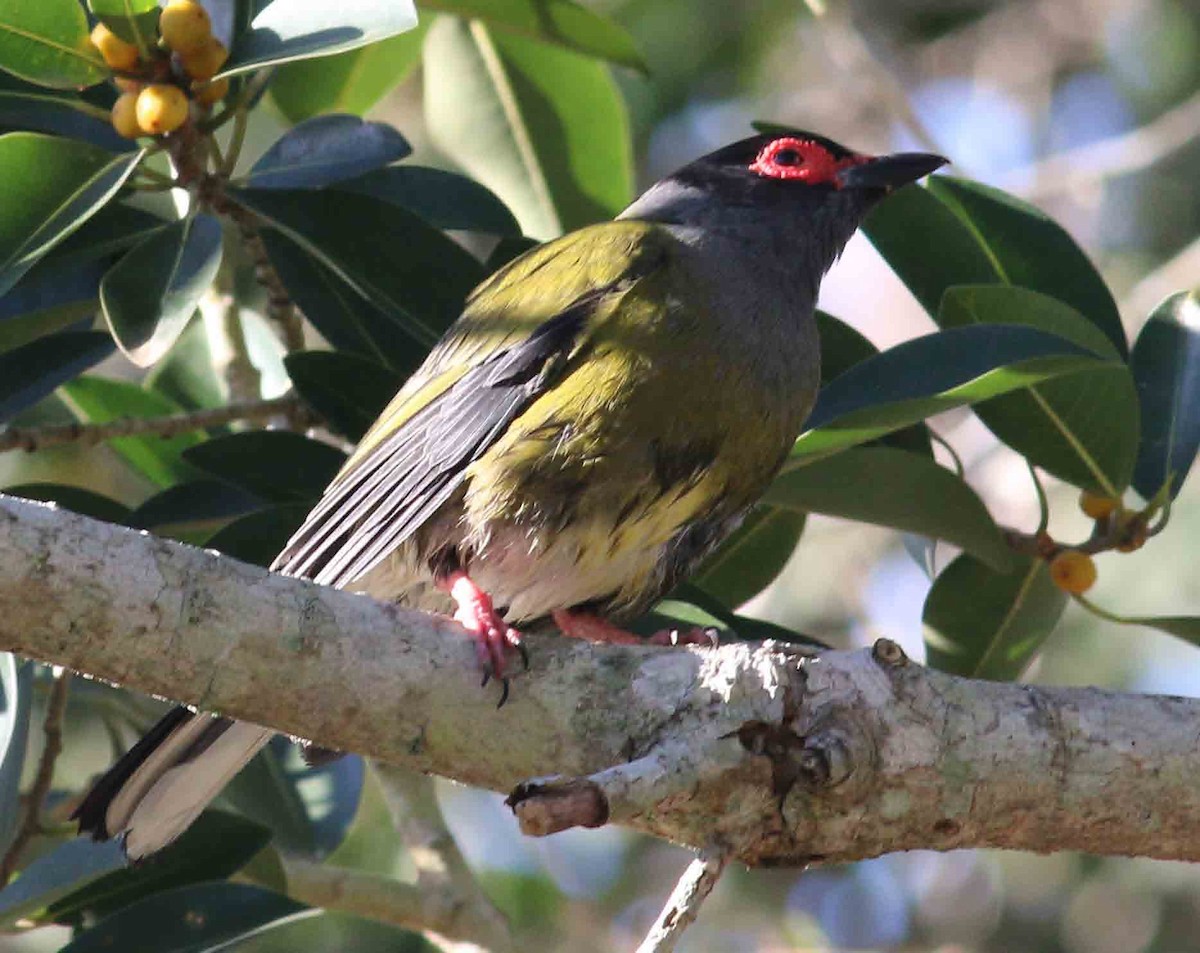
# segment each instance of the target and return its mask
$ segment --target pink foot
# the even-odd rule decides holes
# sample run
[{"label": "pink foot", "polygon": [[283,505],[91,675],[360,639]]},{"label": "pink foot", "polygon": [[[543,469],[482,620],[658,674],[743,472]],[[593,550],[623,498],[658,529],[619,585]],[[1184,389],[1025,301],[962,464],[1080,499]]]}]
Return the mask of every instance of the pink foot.
[{"label": "pink foot", "polygon": [[718,643],[715,630],[698,627],[687,630],[662,630],[646,638],[638,636],[592,613],[557,610],[552,614],[555,623],[563,634],[569,637],[610,644],[651,644],[667,646],[684,645],[702,645],[714,648]]},{"label": "pink foot", "polygon": [[466,628],[475,639],[478,659],[483,670],[483,685],[493,676],[503,681],[504,690],[500,705],[507,699],[508,685],[505,675],[506,655],[516,649],[524,659],[525,653],[519,632],[505,622],[495,610],[491,598],[470,579],[464,571],[456,570],[437,583],[456,603],[457,608],[453,618]]}]

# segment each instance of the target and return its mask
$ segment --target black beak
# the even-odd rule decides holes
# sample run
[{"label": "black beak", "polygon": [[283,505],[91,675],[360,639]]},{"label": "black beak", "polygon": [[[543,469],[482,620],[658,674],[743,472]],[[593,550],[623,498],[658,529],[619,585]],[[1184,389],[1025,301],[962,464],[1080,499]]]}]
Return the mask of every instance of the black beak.
[{"label": "black beak", "polygon": [[929,174],[949,162],[940,155],[919,153],[902,153],[871,158],[864,162],[842,169],[837,175],[839,186],[845,188],[891,190],[915,181]]}]

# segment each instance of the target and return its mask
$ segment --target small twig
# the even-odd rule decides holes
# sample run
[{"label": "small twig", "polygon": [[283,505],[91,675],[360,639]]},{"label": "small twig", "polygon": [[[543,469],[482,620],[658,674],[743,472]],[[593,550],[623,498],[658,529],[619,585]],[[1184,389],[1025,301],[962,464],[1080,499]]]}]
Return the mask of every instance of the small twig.
[{"label": "small twig", "polygon": [[304,349],[303,325],[298,311],[278,273],[271,262],[259,232],[258,220],[254,214],[230,202],[223,210],[231,217],[238,226],[245,248],[253,263],[255,279],[267,291],[268,299],[265,311],[267,318],[274,323],[287,353]]},{"label": "small twig", "polygon": [[696,918],[702,905],[717,883],[731,854],[725,848],[710,848],[700,853],[685,869],[658,918],[639,947],[636,953],[671,953],[686,929]]},{"label": "small twig", "polygon": [[72,673],[64,669],[55,669],[52,689],[48,698],[45,718],[43,726],[44,744],[36,774],[27,798],[27,809],[21,825],[0,864],[0,886],[7,884],[15,871],[25,849],[31,840],[42,831],[41,809],[52,786],[55,763],[62,749],[62,721],[67,703]]},{"label": "small twig", "polygon": [[302,415],[312,424],[318,419],[296,394],[281,397],[230,404],[225,406],[159,417],[143,418],[122,418],[100,424],[73,424],[56,426],[20,428],[13,427],[0,431],[0,452],[18,449],[30,452],[68,443],[77,443],[90,446],[112,439],[133,436],[149,436],[169,437],[190,431],[220,426],[234,421],[265,420],[281,415]]},{"label": "small twig", "polygon": [[225,397],[232,402],[258,401],[261,397],[261,374],[250,358],[242,324],[238,302],[234,292],[235,271],[231,243],[227,236],[224,256],[213,284],[207,289],[200,302],[199,307],[206,334],[212,368],[223,388]]},{"label": "small twig", "polygon": [[1035,535],[1038,539],[1047,534],[1050,516],[1050,510],[1048,498],[1044,487],[1033,464],[1027,460],[1027,465],[1030,476],[1033,483],[1038,501],[1040,517],[1038,527]]}]

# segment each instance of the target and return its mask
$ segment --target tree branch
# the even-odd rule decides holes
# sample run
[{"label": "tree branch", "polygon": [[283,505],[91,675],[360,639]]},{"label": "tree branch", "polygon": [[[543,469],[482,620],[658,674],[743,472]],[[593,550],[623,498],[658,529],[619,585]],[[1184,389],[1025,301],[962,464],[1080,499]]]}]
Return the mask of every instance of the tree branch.
[{"label": "tree branch", "polygon": [[732,859],[752,865],[850,861],[915,848],[997,847],[1038,851],[1062,850],[1200,860],[1200,747],[1200,700],[975,681],[923,669],[884,639],[871,651],[829,651],[815,657],[787,644],[733,644],[714,649],[600,646],[530,633],[531,670],[515,679],[510,702],[497,712],[495,693],[480,690],[471,642],[454,622],[265,572],[223,557],[30,502],[0,498],[0,647],[269,726],[337,748],[503,792],[544,774],[513,796],[518,813],[566,785],[589,790],[596,817],[693,846],[728,845]]},{"label": "tree branch", "polygon": [[120,437],[151,435],[166,438],[190,431],[220,426],[235,421],[262,421],[281,415],[294,416],[302,414],[311,426],[317,419],[298,396],[289,395],[268,400],[260,399],[213,408],[158,417],[140,418],[122,418],[100,424],[75,424],[25,428],[11,427],[0,431],[0,452],[19,449],[31,452],[66,443],[78,443],[89,446]]}]

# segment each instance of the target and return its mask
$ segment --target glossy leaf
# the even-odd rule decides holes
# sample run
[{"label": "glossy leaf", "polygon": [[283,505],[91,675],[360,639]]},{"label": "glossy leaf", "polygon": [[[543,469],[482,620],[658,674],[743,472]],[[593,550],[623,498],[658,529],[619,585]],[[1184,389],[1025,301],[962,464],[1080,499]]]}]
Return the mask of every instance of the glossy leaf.
[{"label": "glossy leaf", "polygon": [[760,505],[750,513],[741,527],[724,542],[718,550],[706,559],[692,577],[692,584],[730,606],[741,605],[767,587],[778,575],[793,553],[804,529],[806,514],[775,506]]},{"label": "glossy leaf", "polygon": [[93,14],[121,39],[138,47],[142,59],[149,60],[156,47],[158,36],[159,5],[157,0],[88,0],[88,5]]},{"label": "glossy leaf", "polygon": [[1160,617],[1134,617],[1124,620],[1129,624],[1153,628],[1168,634],[1173,635],[1194,645],[1200,645],[1200,617],[1192,616],[1162,616]]},{"label": "glossy leaf", "polygon": [[465,19],[478,19],[499,30],[508,31],[536,40],[559,45],[587,56],[605,60],[646,72],[647,67],[631,36],[613,20],[570,0],[421,0],[422,8],[456,15]]},{"label": "glossy leaf", "polygon": [[248,431],[210,439],[185,451],[184,459],[202,470],[271,501],[287,503],[312,501],[318,498],[345,461],[345,454],[328,444],[286,431]]},{"label": "glossy leaf", "polygon": [[9,194],[22,196],[20,202],[5,201],[0,207],[0,294],[7,292],[38,258],[80,226],[113,196],[141,159],[142,152],[115,156],[88,143],[31,132],[15,132],[0,136],[0,175]]},{"label": "glossy leaf", "polygon": [[374,0],[339,0],[335,3],[314,3],[309,0],[270,0],[254,17],[248,30],[239,33],[229,59],[220,75],[229,76],[271,65],[346,52],[416,28],[417,16],[411,0],[389,0],[385,4]]},{"label": "glossy leaf", "polygon": [[406,208],[437,228],[451,230],[470,230],[510,236],[520,236],[520,227],[511,212],[496,195],[473,179],[438,169],[411,165],[401,165],[375,171],[338,183],[336,189],[356,192]]},{"label": "glossy leaf", "polygon": [[63,508],[82,515],[120,525],[131,525],[131,511],[124,505],[106,496],[81,487],[49,483],[26,483],[3,488],[3,494],[28,499],[54,503]]},{"label": "glossy leaf", "polygon": [[0,321],[0,352],[9,351],[51,333],[70,329],[77,330],[86,330],[99,307],[98,301],[93,298],[65,304]]},{"label": "glossy leaf", "polygon": [[925,456],[887,447],[852,448],[778,476],[764,496],[764,501],[778,506],[875,524],[945,540],[971,553],[999,572],[1012,567],[1013,558],[996,524],[977,495],[959,476]]},{"label": "glossy leaf", "polygon": [[929,180],[929,190],[965,222],[984,248],[1003,281],[1044,293],[1073,307],[1104,334],[1122,357],[1128,356],[1128,344],[1116,304],[1104,280],[1079,246],[1061,226],[1035,207],[998,189],[977,182],[946,176],[935,176]]},{"label": "glossy leaf", "polygon": [[467,294],[483,278],[483,267],[461,247],[416,216],[400,208],[354,193],[339,193],[336,200],[320,192],[296,190],[230,190],[235,201],[266,218],[267,222],[314,256],[380,308],[401,322],[413,339],[431,345],[459,314]]},{"label": "glossy leaf", "polygon": [[376,307],[334,272],[290,239],[275,231],[265,230],[262,237],[270,259],[293,300],[323,337],[338,350],[358,355],[397,369],[415,369],[428,351],[428,346],[419,342],[393,314]]},{"label": "glossy leaf", "polygon": [[923,616],[929,665],[961,676],[1011,681],[1021,674],[1054,628],[1066,605],[1067,595],[1052,583],[1045,560],[1025,556],[1015,560],[1016,569],[1006,574],[998,573],[966,553],[953,560],[935,581],[926,600]]},{"label": "glossy leaf", "polygon": [[34,404],[51,393],[61,384],[73,378],[111,354],[115,349],[110,336],[103,332],[69,331],[43,337],[0,355],[0,421],[7,420],[19,411]]},{"label": "glossy leaf", "polygon": [[[167,397],[147,390],[131,382],[93,376],[79,377],[60,388],[60,396],[77,419],[82,423],[101,424],[124,418],[158,418],[182,412],[182,408]],[[196,470],[184,462],[182,456],[185,450],[202,442],[205,436],[203,431],[195,430],[168,437],[154,435],[119,437],[107,442],[134,470],[154,484],[165,487],[196,476]]]},{"label": "glossy leaf", "polygon": [[379,415],[404,382],[405,378],[374,362],[348,354],[323,351],[306,351],[290,354],[285,360],[285,365],[298,393],[337,432],[357,442]]},{"label": "glossy leaf", "polygon": [[20,800],[20,782],[26,754],[31,709],[33,664],[20,661],[9,652],[0,653],[0,852],[6,852],[16,832],[18,821],[24,813]]},{"label": "glossy leaf", "polygon": [[99,52],[90,41],[87,18],[77,0],[5,0],[0,7],[0,68],[30,82],[49,87],[72,88],[92,85],[108,77],[110,73]]},{"label": "glossy leaf", "polygon": [[318,188],[380,168],[400,159],[412,152],[408,142],[389,124],[378,122],[367,122],[355,115],[332,114],[316,116],[294,127],[278,139],[251,168],[246,186],[257,189]]},{"label": "glossy leaf", "polygon": [[83,839],[70,840],[39,857],[23,871],[21,877],[0,893],[0,926],[9,927],[21,918],[44,924],[74,918],[85,912],[103,914],[154,893],[149,902],[178,886],[230,876],[266,844],[269,834],[260,824],[224,812],[207,810],[178,840],[156,855],[153,863],[129,866],[117,841],[98,843]]},{"label": "glossy leaf", "polygon": [[1132,482],[1135,489],[1146,499],[1152,499],[1168,479],[1172,479],[1171,496],[1178,494],[1200,447],[1200,304],[1195,293],[1180,292],[1167,298],[1153,313],[1139,334],[1132,353],[1131,366],[1142,411],[1142,434]]},{"label": "glossy leaf", "polygon": [[325,113],[347,113],[363,115],[384,96],[408,77],[420,62],[422,42],[429,18],[424,18],[420,25],[415,29],[345,53],[297,61],[277,68],[269,86],[269,96],[285,118],[294,123]]},{"label": "glossy leaf", "polygon": [[109,120],[95,115],[87,103],[78,97],[55,93],[33,86],[13,82],[11,88],[4,75],[0,73],[0,126],[10,126],[24,130],[32,130],[82,140],[112,152],[125,152],[137,149],[135,141],[118,136]]},{"label": "glossy leaf", "polygon": [[995,285],[954,287],[945,292],[938,320],[945,328],[973,324],[1005,324],[1035,327],[1071,341],[1108,360],[1101,366],[1030,387],[975,406],[975,412],[1000,439],[1027,458],[1030,462],[1071,483],[1114,497],[1129,484],[1138,447],[1139,411],[1133,379],[1114,346],[1103,333],[1070,306],[1058,300],[1027,289]]},{"label": "glossy leaf", "polygon": [[269,566],[301,524],[316,497],[310,501],[300,504],[270,506],[234,520],[219,530],[207,540],[206,546],[242,561],[265,567]]},{"label": "glossy leaf", "polygon": [[1095,366],[1101,359],[1066,339],[1033,328],[987,325],[977,325],[946,330],[911,340],[851,367],[824,388],[802,434],[792,452],[789,467],[878,437],[942,411],[977,402],[1054,377]]},{"label": "glossy leaf", "polygon": [[133,248],[105,275],[100,287],[100,298],[106,320],[115,340],[128,358],[140,367],[151,366],[173,345],[196,310],[201,299],[215,278],[222,257],[222,225],[216,216],[201,213],[168,225]]},{"label": "glossy leaf", "polygon": [[266,889],[245,884],[209,883],[185,887],[138,901],[81,933],[61,949],[59,953],[108,953],[116,949],[150,948],[178,953],[198,953],[223,947],[240,939],[246,939],[270,927],[317,915],[318,911]]},{"label": "glossy leaf", "polygon": [[118,201],[112,201],[100,209],[45,256],[38,264],[64,266],[105,258],[129,248],[167,222],[162,218]]},{"label": "glossy leaf", "polygon": [[261,497],[222,481],[205,479],[197,479],[171,486],[145,500],[129,517],[131,525],[154,530],[156,534],[182,538],[207,540],[214,532],[233,519],[261,509],[264,505]]},{"label": "glossy leaf", "polygon": [[574,53],[493,29],[480,20],[465,22],[443,16],[432,25],[427,36],[424,61],[425,117],[433,142],[472,176],[494,191],[514,213],[525,232],[541,240],[614,215],[632,198],[632,177],[628,122],[623,101],[605,66]]}]

